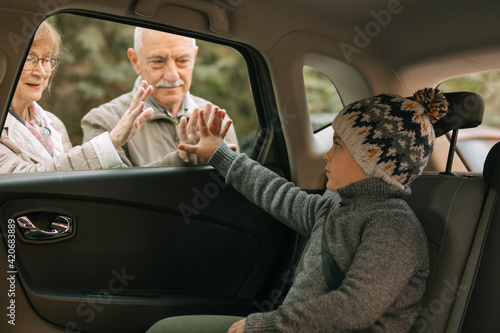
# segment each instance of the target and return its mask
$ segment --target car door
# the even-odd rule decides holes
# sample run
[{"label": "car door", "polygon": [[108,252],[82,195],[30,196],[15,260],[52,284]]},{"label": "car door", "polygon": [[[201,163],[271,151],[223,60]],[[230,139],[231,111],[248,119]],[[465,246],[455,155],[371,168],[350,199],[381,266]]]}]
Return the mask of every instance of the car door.
[{"label": "car door", "polygon": [[[148,168],[0,175],[0,228],[3,236],[0,250],[4,259],[0,266],[5,275],[1,283],[2,307],[6,312],[0,331],[67,332],[143,332],[157,320],[170,316],[188,314],[224,314],[244,316],[253,311],[269,310],[283,295],[298,236],[224,183],[223,178],[210,166],[188,167]],[[272,92],[261,87],[270,87],[268,74],[262,60],[250,50],[244,50],[248,63],[260,127],[250,155],[264,164],[273,161],[269,167],[281,174],[287,174],[280,131],[273,130],[277,124]],[[0,100],[9,101],[16,86],[19,65],[30,45],[27,39],[18,45],[20,52],[0,54],[3,60],[15,65],[4,69],[4,79],[0,89]],[[23,31],[22,13],[5,11],[0,16],[11,22],[13,31]],[[1,110],[4,119],[8,108],[7,101]]]},{"label": "car door", "polygon": [[[2,270],[10,277],[15,277],[14,285],[10,289],[11,281],[3,290],[11,289],[15,296],[8,298],[18,303],[24,296],[36,314],[50,323],[76,331],[95,332],[107,331],[134,332],[143,331],[158,319],[174,315],[204,313],[243,315],[253,310],[258,303],[261,290],[283,266],[280,255],[289,236],[286,229],[227,185],[219,174],[210,167],[167,168],[13,175],[1,175],[0,180],[0,205],[1,227],[4,235],[16,235],[4,240],[3,249],[9,265]],[[22,228],[22,218],[27,218],[34,224],[33,228]],[[54,226],[62,221],[69,224],[69,228]],[[17,312],[18,321],[22,321],[25,314]],[[49,235],[58,229],[61,235]]]}]

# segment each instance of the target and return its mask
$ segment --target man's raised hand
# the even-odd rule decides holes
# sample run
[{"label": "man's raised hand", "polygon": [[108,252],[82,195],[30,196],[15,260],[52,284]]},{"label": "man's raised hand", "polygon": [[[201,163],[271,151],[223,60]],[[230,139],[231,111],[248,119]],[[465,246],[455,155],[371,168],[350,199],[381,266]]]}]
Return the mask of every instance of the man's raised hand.
[{"label": "man's raised hand", "polygon": [[148,108],[143,111],[144,106],[144,102],[150,95],[154,88],[145,81],[143,81],[138,89],[130,106],[127,112],[126,111],[117,124],[109,134],[111,140],[116,150],[117,149],[124,145],[127,141],[135,135],[146,121],[153,115],[153,108]]}]

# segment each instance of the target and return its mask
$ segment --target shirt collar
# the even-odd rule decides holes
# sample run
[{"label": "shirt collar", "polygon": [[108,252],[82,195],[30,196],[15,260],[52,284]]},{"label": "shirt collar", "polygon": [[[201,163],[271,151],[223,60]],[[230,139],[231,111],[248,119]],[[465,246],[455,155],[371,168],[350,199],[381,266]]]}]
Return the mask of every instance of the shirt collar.
[{"label": "shirt collar", "polygon": [[[193,99],[189,91],[188,91],[184,97],[184,99],[180,109],[176,116],[177,117],[173,117],[171,113],[157,103],[150,97],[148,97],[148,100],[152,105],[163,113],[167,115],[175,121],[177,121],[183,116],[189,116],[195,108],[199,107]],[[134,84],[134,90],[133,88],[134,93],[141,83],[142,81],[142,77],[143,76],[139,75],[136,80]]]},{"label": "shirt collar", "polygon": [[187,92],[185,96],[182,104],[179,110],[179,111],[175,117],[167,110],[157,103],[150,97],[148,97],[149,102],[152,104],[162,112],[166,114],[170,117],[176,121],[177,121],[183,116],[187,116],[191,114],[194,109],[198,107],[192,98],[189,92]]},{"label": "shirt collar", "polygon": [[[52,125],[52,120],[46,116],[45,111],[34,101],[30,106],[28,118],[35,118],[33,119],[27,119],[27,121],[35,122],[39,125],[43,127],[47,127],[47,129],[51,123]],[[9,108],[9,112],[12,117],[24,125],[25,121],[11,108]],[[10,121],[6,121],[3,127],[8,128],[10,125]],[[34,115],[37,114],[37,116]]]}]

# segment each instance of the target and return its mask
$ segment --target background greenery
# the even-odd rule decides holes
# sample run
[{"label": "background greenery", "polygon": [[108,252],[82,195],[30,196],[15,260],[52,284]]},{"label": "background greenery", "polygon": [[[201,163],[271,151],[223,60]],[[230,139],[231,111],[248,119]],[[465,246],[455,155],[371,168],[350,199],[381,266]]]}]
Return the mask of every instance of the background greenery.
[{"label": "background greenery", "polygon": [[[131,90],[136,79],[136,75],[127,56],[127,49],[133,46],[134,27],[117,23],[68,14],[59,14],[48,19],[62,33],[62,49],[59,56],[60,63],[53,77],[52,87],[49,93],[45,93],[40,103],[46,109],[56,114],[66,126],[73,145],[81,144],[82,138],[80,120],[91,109],[109,101]],[[257,126],[256,114],[249,84],[245,61],[241,54],[232,48],[203,41],[197,41],[199,49],[194,71],[191,93],[204,98],[227,110],[234,123],[242,151],[249,151]]]},{"label": "background greenery", "polygon": [[500,70],[487,72],[477,73],[450,79],[442,83],[439,87],[442,91],[448,92],[463,91],[467,91],[474,92],[482,96],[485,102],[485,113],[483,121],[483,125],[498,128],[500,128]]}]

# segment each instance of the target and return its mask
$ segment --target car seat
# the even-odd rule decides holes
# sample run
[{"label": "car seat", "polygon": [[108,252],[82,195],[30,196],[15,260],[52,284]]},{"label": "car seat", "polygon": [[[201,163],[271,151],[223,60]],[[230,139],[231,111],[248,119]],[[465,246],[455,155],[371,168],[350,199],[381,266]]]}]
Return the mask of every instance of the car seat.
[{"label": "car seat", "polygon": [[[481,218],[483,206],[488,188],[481,175],[457,174],[451,172],[453,159],[459,129],[475,127],[481,124],[484,111],[484,101],[478,94],[466,92],[444,93],[449,103],[449,110],[444,118],[434,124],[436,136],[440,136],[452,131],[448,161],[445,171],[440,173],[436,172],[425,173],[415,179],[411,184],[412,194],[406,200],[421,222],[428,238],[430,261],[430,275],[426,294],[423,301],[422,310],[411,332],[445,332],[452,312],[459,312],[459,306],[454,307],[458,296],[470,289],[461,283],[473,243],[477,227]],[[309,245],[307,240],[299,246],[303,254],[299,258],[295,275],[301,270],[304,250]],[[339,202],[338,194],[326,190],[324,194],[336,196]],[[500,295],[500,285],[498,290]]]},{"label": "car seat", "polygon": [[449,102],[449,110],[446,116],[435,124],[435,130],[437,137],[452,130],[449,155],[445,173],[428,172],[421,175],[411,184],[412,194],[406,200],[421,222],[428,238],[430,261],[430,274],[421,312],[410,332],[456,332],[458,318],[462,316],[464,310],[463,297],[471,289],[471,281],[467,276],[471,266],[470,253],[474,247],[475,239],[480,223],[488,188],[481,175],[465,174],[456,174],[451,171],[458,129],[478,126],[481,122],[484,110],[484,102],[478,94],[464,92],[445,94]]},{"label": "car seat", "polygon": [[483,171],[484,179],[489,188],[488,200],[483,211],[484,229],[485,236],[482,239],[478,239],[475,254],[480,260],[478,264],[471,267],[469,273],[472,277],[472,285],[469,293],[464,295],[465,310],[463,311],[462,316],[457,318],[459,332],[500,332],[500,266],[498,263],[498,257],[500,250],[500,142],[493,146],[488,155],[485,162]]}]

